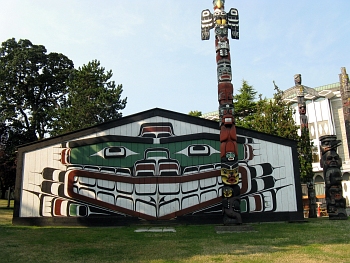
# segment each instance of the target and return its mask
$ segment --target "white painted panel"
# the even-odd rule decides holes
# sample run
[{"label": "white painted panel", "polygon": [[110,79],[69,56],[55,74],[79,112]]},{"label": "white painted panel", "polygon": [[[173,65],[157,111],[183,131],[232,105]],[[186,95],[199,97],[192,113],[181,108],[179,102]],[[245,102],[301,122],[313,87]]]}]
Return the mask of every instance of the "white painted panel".
[{"label": "white painted panel", "polygon": [[[268,149],[269,149],[268,145],[270,143],[265,141],[259,140],[258,141],[260,145],[260,149],[261,153],[260,158],[261,156],[260,161],[260,163],[264,163],[268,162],[269,157],[269,153]],[[256,162],[255,160],[255,164],[259,164]]]},{"label": "white painted panel", "polygon": [[276,192],[276,212],[286,211],[286,207],[288,207],[288,205],[285,201],[286,195],[285,189],[282,189]]},{"label": "white painted panel", "polygon": [[215,190],[211,190],[213,191],[205,192],[201,193],[200,200],[200,202],[204,202],[212,200],[218,197],[217,191]]},{"label": "white painted panel", "polygon": [[92,178],[84,177],[79,177],[79,181],[81,184],[90,185],[92,186],[96,184],[96,179]]},{"label": "white painted panel", "polygon": [[133,124],[128,124],[123,127],[122,132],[121,130],[123,136],[133,136],[135,137],[139,135],[140,127],[141,126],[137,123],[131,123]]},{"label": "white painted panel", "polygon": [[263,192],[264,202],[265,208],[265,212],[267,212],[272,211],[273,207],[273,202],[272,193],[270,192],[265,192],[264,194]]},{"label": "white painted panel", "polygon": [[166,193],[169,194],[179,193],[180,191],[180,184],[178,183],[174,183],[170,184],[159,184],[159,193],[162,194]]},{"label": "white painted panel", "polygon": [[102,193],[104,192],[98,192],[97,196],[97,200],[102,201],[107,203],[112,204],[114,205],[115,203],[115,199],[113,195]]},{"label": "white painted panel", "polygon": [[133,210],[134,210],[134,207],[133,200],[131,200],[122,196],[118,196],[116,200],[116,205],[122,207],[126,209]]},{"label": "white painted panel", "polygon": [[134,185],[129,183],[118,182],[116,183],[117,187],[117,191],[121,191],[127,193],[132,194],[134,190]]},{"label": "white painted panel", "polygon": [[51,193],[57,196],[59,195],[58,192],[59,186],[62,184],[58,183],[53,183],[51,186]]},{"label": "white painted panel", "polygon": [[256,208],[255,200],[254,197],[250,196],[248,196],[249,204],[249,211],[251,211],[251,212],[255,210]]},{"label": "white painted panel", "polygon": [[102,187],[109,190],[114,190],[115,186],[115,182],[113,182],[111,181],[98,179],[97,181],[97,185],[98,187]]},{"label": "white painted panel", "polygon": [[166,196],[166,202],[170,202],[160,206],[159,209],[159,216],[162,216],[170,214],[180,210],[180,201],[176,195],[169,195],[171,196]]},{"label": "white painted panel", "polygon": [[52,175],[52,179],[55,181],[59,181],[59,175],[61,171],[59,170],[55,170]]},{"label": "white painted panel", "polygon": [[155,184],[136,184],[135,187],[135,191],[140,194],[152,194],[156,192],[157,185]]},{"label": "white painted panel", "polygon": [[182,200],[182,209],[183,209],[196,205],[200,204],[199,203],[199,198],[196,194],[196,196],[192,196],[184,197]]},{"label": "white painted panel", "polygon": [[96,198],[95,192],[89,189],[80,189],[79,192],[79,194],[93,199],[97,199]]},{"label": "white painted panel", "polygon": [[156,208],[154,206],[138,201],[136,203],[136,211],[140,212],[141,213],[155,217],[157,216],[156,212]]},{"label": "white painted panel", "polygon": [[274,167],[278,167],[280,166],[279,162],[281,157],[282,159],[283,157],[283,152],[279,152],[280,149],[278,148],[278,144],[274,143],[271,143],[270,146],[270,154],[271,158],[270,161],[269,161],[273,168]]},{"label": "white painted panel", "polygon": [[49,217],[53,216],[51,215],[52,209],[52,203],[53,197],[49,196],[48,196],[46,197],[45,197],[43,201],[43,205],[42,212],[43,216]]},{"label": "white painted panel", "polygon": [[68,201],[63,201],[61,204],[61,211],[60,211],[62,215],[66,215],[67,217],[67,213],[70,213],[66,211],[70,211],[68,209]]},{"label": "white painted panel", "polygon": [[183,183],[182,182],[181,188],[182,186],[182,191],[183,193],[187,193],[193,191],[197,191],[199,188],[199,182],[197,181],[191,181]]},{"label": "white painted panel", "polygon": [[204,188],[217,185],[217,177],[212,177],[214,178],[209,178],[200,180],[200,187],[203,188]]}]

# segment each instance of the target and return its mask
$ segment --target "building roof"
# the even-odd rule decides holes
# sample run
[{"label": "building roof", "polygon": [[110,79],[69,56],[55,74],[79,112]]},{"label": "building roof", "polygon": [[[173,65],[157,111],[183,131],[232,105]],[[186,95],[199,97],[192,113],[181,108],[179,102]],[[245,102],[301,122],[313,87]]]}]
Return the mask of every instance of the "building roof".
[{"label": "building roof", "polygon": [[[329,84],[314,88],[311,88],[307,86],[303,86],[304,88],[304,98],[307,100],[314,100],[321,97],[324,97],[329,99],[340,94],[340,84],[338,81],[337,83]],[[299,90],[299,87],[293,86],[285,91],[283,96],[285,101],[289,102],[287,103],[292,103],[297,102],[297,98]]]},{"label": "building roof", "polygon": [[[313,88],[303,85],[304,89],[304,94],[305,100],[314,100],[321,97],[328,98],[328,99],[332,98],[336,96],[340,96],[340,82],[336,82],[336,83],[329,84]],[[299,88],[294,86],[284,91],[284,100],[288,102],[289,103],[293,103],[297,102],[297,96],[299,89]],[[201,117],[205,119],[218,121],[219,119],[219,114],[217,109],[216,111],[214,111],[202,114],[202,116]]]}]

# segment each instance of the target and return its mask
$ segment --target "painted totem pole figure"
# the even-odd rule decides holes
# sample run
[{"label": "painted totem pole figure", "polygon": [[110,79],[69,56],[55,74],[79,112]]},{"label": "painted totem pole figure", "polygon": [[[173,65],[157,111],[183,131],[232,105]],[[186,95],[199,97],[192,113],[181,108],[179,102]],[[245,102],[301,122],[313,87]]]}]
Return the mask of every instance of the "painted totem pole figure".
[{"label": "painted totem pole figure", "polygon": [[[302,81],[301,74],[297,74],[295,75],[294,76],[295,86],[298,90],[297,95],[298,108],[300,117],[300,123],[301,137],[307,141],[309,141],[308,119],[306,113],[306,105],[304,95],[305,94],[304,87],[301,83],[302,83]],[[309,201],[309,218],[313,218],[317,217],[316,210],[316,195],[313,182],[312,180],[312,176],[309,177],[311,178],[307,178],[308,197]]]},{"label": "painted totem pole figure", "polygon": [[341,141],[336,139],[336,135],[326,135],[320,137],[320,148],[322,155],[320,162],[320,164],[323,169],[324,178],[325,182],[325,192],[327,208],[328,215],[330,220],[334,220],[347,219],[347,214],[345,209],[346,205],[346,201],[342,194],[342,174],[340,169],[342,165],[342,160],[339,156],[337,152],[337,148],[341,143]]},{"label": "painted totem pole figure", "polygon": [[224,224],[241,224],[242,222],[240,211],[240,189],[239,184],[237,139],[235,123],[233,114],[234,110],[233,103],[233,86],[231,82],[232,78],[231,67],[230,49],[228,36],[229,28],[231,31],[231,39],[239,39],[239,23],[238,10],[234,8],[230,9],[229,13],[225,12],[224,8],[225,0],[213,0],[214,10],[213,14],[207,9],[202,11],[201,18],[201,34],[202,40],[209,40],[210,36],[210,30],[214,28],[215,36],[216,59],[217,65],[218,95],[220,123],[220,140],[221,144],[220,148],[221,158],[221,175],[224,186],[222,189],[223,204]]},{"label": "painted totem pole figure", "polygon": [[304,95],[304,87],[305,86],[301,85],[301,74],[296,74],[295,76],[294,74],[295,87],[299,88],[298,89],[297,98],[298,102],[298,106],[300,117],[301,132],[303,132],[304,128],[308,128],[308,120],[306,114],[306,107]]}]

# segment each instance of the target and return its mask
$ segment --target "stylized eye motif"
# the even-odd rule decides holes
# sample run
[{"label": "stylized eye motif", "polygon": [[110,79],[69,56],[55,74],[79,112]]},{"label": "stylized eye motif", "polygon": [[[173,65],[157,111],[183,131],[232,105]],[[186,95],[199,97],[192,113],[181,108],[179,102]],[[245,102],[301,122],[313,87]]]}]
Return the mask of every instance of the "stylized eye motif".
[{"label": "stylized eye motif", "polygon": [[105,159],[112,158],[125,158],[131,155],[135,155],[140,153],[138,153],[134,152],[125,147],[121,146],[112,146],[110,147],[106,147],[100,151],[96,153],[91,155],[92,156],[99,156]]},{"label": "stylized eye motif", "polygon": [[197,144],[193,145],[190,145],[184,149],[176,153],[177,154],[183,154],[189,157],[198,156],[211,156],[211,155],[216,153],[220,153],[220,151],[218,151],[209,145],[201,144]]}]

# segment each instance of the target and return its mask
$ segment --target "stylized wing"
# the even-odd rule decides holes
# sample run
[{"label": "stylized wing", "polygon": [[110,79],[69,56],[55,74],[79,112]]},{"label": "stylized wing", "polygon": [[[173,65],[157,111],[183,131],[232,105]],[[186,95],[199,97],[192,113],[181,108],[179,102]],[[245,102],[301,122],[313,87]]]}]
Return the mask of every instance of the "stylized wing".
[{"label": "stylized wing", "polygon": [[228,26],[231,30],[231,35],[232,39],[239,39],[239,19],[238,10],[234,8],[231,8],[228,14],[227,13]]},{"label": "stylized wing", "polygon": [[210,31],[213,27],[214,29],[214,23],[213,16],[209,10],[210,9],[205,9],[207,10],[203,10],[201,14],[201,36],[202,40],[209,40],[210,36]]}]

